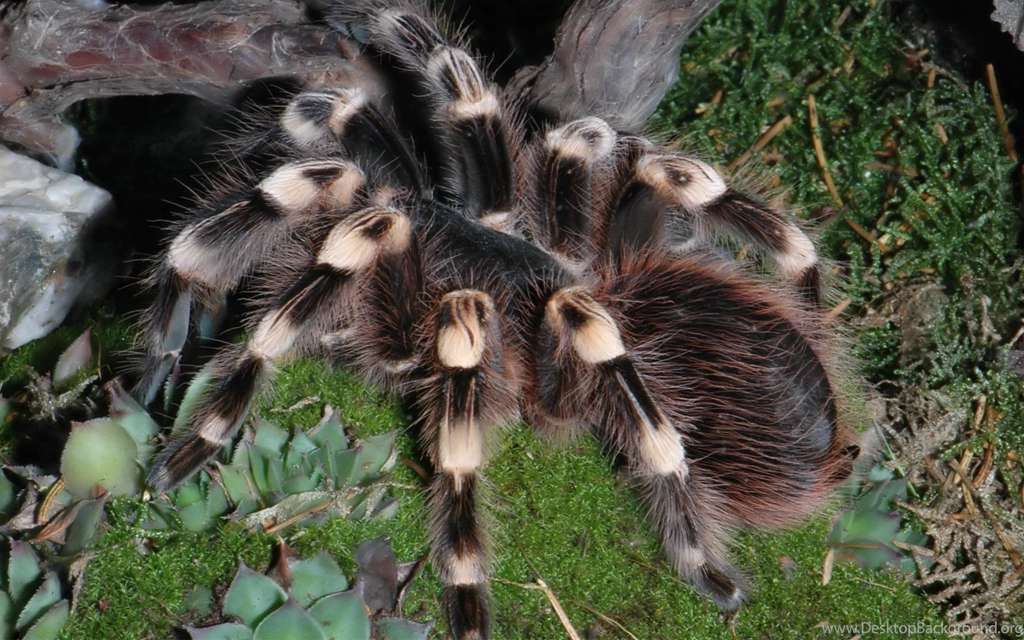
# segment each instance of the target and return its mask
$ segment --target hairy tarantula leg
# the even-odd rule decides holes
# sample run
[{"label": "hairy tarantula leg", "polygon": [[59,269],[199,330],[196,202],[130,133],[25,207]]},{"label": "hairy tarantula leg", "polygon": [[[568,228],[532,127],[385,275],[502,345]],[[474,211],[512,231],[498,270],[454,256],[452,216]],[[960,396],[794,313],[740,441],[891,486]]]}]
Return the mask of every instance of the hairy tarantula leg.
[{"label": "hairy tarantula leg", "polygon": [[545,312],[545,327],[555,339],[548,344],[566,345],[583,368],[595,368],[609,384],[601,393],[607,393],[606,400],[614,404],[614,413],[627,421],[629,428],[614,433],[616,449],[628,451],[642,469],[663,475],[674,474],[687,475],[688,469],[682,437],[657,404],[626,350],[618,327],[609,312],[595,300],[585,287],[568,287],[555,292],[548,301]]},{"label": "hairy tarantula leg", "polygon": [[579,367],[593,369],[598,375],[595,404],[605,406],[595,416],[604,423],[597,426],[613,449],[626,455],[631,474],[637,482],[653,523],[661,536],[664,547],[675,568],[697,588],[711,597],[723,608],[732,609],[738,606],[742,593],[736,573],[724,558],[717,537],[707,541],[700,536],[697,525],[708,521],[694,502],[689,487],[691,480],[681,431],[669,420],[655,399],[626,349],[617,325],[609,312],[597,302],[585,287],[571,287],[557,291],[548,301],[545,312],[545,330],[550,333],[546,344],[557,352],[550,354],[556,362],[559,352],[571,352]]},{"label": "hairy tarantula leg", "polygon": [[514,203],[515,183],[509,138],[498,88],[486,79],[471,55],[449,43],[436,27],[432,17],[408,8],[399,7],[353,17],[374,35],[373,41],[387,54],[393,57],[420,81],[433,97],[431,119],[444,141],[438,159],[445,169],[444,182],[441,186],[447,196],[460,201],[469,214],[487,224],[500,227],[509,217]]},{"label": "hairy tarantula leg", "polygon": [[433,566],[445,585],[449,620],[455,637],[459,639],[480,639],[489,637],[488,591],[489,555],[483,529],[477,515],[478,472],[486,463],[486,443],[490,434],[515,411],[516,398],[506,384],[498,317],[490,297],[481,291],[462,290],[446,294],[439,304],[434,348],[436,359],[435,372],[421,397],[426,398],[423,436],[435,468],[429,499]]},{"label": "hairy tarantula leg", "polygon": [[733,611],[741,604],[745,596],[745,581],[728,559],[728,552],[723,543],[727,534],[718,527],[719,515],[710,513],[715,506],[698,504],[693,488],[694,478],[677,474],[642,474],[635,477],[638,492],[654,527],[659,533],[665,553],[676,572],[685,577],[696,589],[709,597],[724,611]]},{"label": "hairy tarantula leg", "polygon": [[608,124],[599,118],[589,116],[548,132],[544,139],[538,168],[537,195],[541,229],[540,237],[546,238],[548,245],[553,249],[575,259],[584,258],[593,249],[588,245],[592,236],[593,212],[595,204],[595,175],[607,162],[615,147],[616,134]]},{"label": "hairy tarantula leg", "polygon": [[140,378],[135,390],[135,395],[147,405],[153,401],[187,339],[193,290],[198,289],[213,299],[236,288],[243,277],[264,261],[277,244],[292,230],[311,219],[321,208],[342,208],[350,206],[359,198],[365,181],[362,171],[352,163],[341,160],[306,160],[283,165],[254,187],[245,197],[214,214],[189,224],[172,241],[156,277],[156,299],[146,313],[144,324],[150,332]]},{"label": "hairy tarantula leg", "polygon": [[411,223],[400,211],[381,208],[369,208],[353,214],[332,228],[319,249],[314,266],[290,285],[256,326],[250,339],[239,347],[230,347],[216,356],[206,369],[210,376],[209,386],[188,421],[189,428],[186,433],[168,445],[157,459],[150,476],[150,484],[159,491],[166,490],[186,480],[207,460],[220,450],[225,440],[233,436],[244,419],[260,386],[272,369],[274,362],[293,351],[297,342],[309,332],[321,333],[324,326],[344,315],[347,303],[353,295],[358,276],[371,270],[381,256],[405,251],[413,240]]},{"label": "hairy tarantula leg", "polygon": [[619,206],[619,216],[653,202],[670,208],[678,208],[685,218],[682,222],[692,224],[693,241],[699,241],[709,235],[723,231],[730,232],[771,254],[777,265],[782,278],[793,283],[804,298],[815,305],[821,301],[821,287],[818,257],[813,243],[797,225],[769,207],[729,188],[719,174],[706,163],[677,154],[659,151],[650,151],[639,158],[634,166],[633,179],[624,191]]},{"label": "hairy tarantula leg", "polygon": [[372,172],[389,178],[399,185],[412,187],[419,194],[424,188],[419,166],[408,145],[396,132],[397,128],[370,100],[365,91],[357,88],[327,89],[300,93],[289,102],[279,120],[279,126],[287,137],[302,148],[319,151],[333,143],[340,143],[350,156]]}]

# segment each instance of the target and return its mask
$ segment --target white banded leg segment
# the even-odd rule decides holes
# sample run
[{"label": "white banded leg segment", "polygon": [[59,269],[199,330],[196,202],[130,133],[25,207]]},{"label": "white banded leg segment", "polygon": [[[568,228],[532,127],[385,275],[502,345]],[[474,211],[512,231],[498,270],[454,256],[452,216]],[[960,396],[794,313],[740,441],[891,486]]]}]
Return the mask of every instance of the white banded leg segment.
[{"label": "white banded leg segment", "polygon": [[255,356],[273,360],[279,359],[292,350],[300,328],[289,317],[289,313],[294,307],[286,306],[275,310],[262,319],[248,344],[248,348]]},{"label": "white banded leg segment", "polygon": [[362,171],[350,162],[335,160],[312,160],[286,164],[279,168],[255,187],[245,199],[186,227],[172,242],[167,252],[167,261],[172,269],[188,281],[206,285],[218,293],[232,290],[294,228],[325,207],[340,208],[350,206],[356,201],[364,183]]},{"label": "white banded leg segment", "polygon": [[286,164],[274,171],[258,185],[258,190],[286,216],[298,216],[309,213],[315,207],[322,209],[337,209],[351,206],[364,195],[366,178],[359,166],[344,160],[330,159],[326,160],[307,160]]},{"label": "white banded leg segment", "polygon": [[676,154],[651,152],[644,155],[637,162],[634,172],[635,180],[651,189],[669,206],[678,209],[687,216],[694,236],[691,241],[700,242],[708,231],[728,231],[770,254],[777,263],[781,278],[795,283],[803,295],[815,302],[820,299],[820,285],[817,254],[813,243],[792,221],[767,206],[728,188],[724,180],[712,167],[698,160]]},{"label": "white banded leg segment", "polygon": [[570,345],[578,358],[588,364],[601,364],[626,355],[626,351],[618,327],[609,312],[595,300],[586,287],[570,287],[561,289],[553,294],[546,305],[546,321],[557,334]]},{"label": "white banded leg segment", "polygon": [[483,359],[488,340],[498,338],[493,332],[495,310],[491,298],[485,293],[474,290],[460,290],[445,294],[439,306],[438,316],[437,357],[443,367],[455,369],[471,369],[480,365]]},{"label": "white banded leg segment", "polygon": [[682,436],[654,400],[626,350],[618,327],[610,313],[596,301],[585,287],[570,287],[556,292],[547,303],[545,322],[561,342],[569,346],[579,360],[588,365],[597,367],[609,385],[600,393],[607,393],[606,399],[610,404],[613,421],[621,421],[626,432],[614,434],[613,439],[625,448],[630,458],[640,463],[639,471],[660,475],[688,473]]},{"label": "white banded leg segment", "polygon": [[472,216],[481,218],[490,213],[509,211],[514,203],[515,192],[512,160],[502,108],[496,87],[486,81],[476,63],[468,53],[454,47],[444,46],[433,50],[425,70],[425,80],[434,90],[439,129],[450,152],[445,159],[450,186]]},{"label": "white banded leg segment", "polygon": [[189,282],[165,265],[157,275],[155,300],[146,311],[144,325],[149,333],[146,342],[146,350],[139,373],[139,378],[132,394],[146,407],[154,401],[162,385],[174,368],[186,341],[189,327],[192,296]]},{"label": "white banded leg segment", "polygon": [[821,288],[818,256],[813,243],[804,232],[785,216],[769,207],[735,191],[729,190],[717,200],[706,207],[707,219],[711,226],[722,227],[748,241],[758,248],[771,254],[777,265],[782,278],[793,283],[804,298],[815,305],[821,302]]},{"label": "white banded leg segment", "polygon": [[698,212],[706,206],[720,198],[728,190],[724,180],[714,169],[704,162],[681,155],[654,152],[646,154],[638,160],[634,171],[635,179],[656,191],[668,200],[690,212]]},{"label": "white banded leg segment", "polygon": [[349,215],[331,229],[318,251],[317,263],[341,272],[352,273],[364,271],[374,264],[380,255],[406,252],[413,241],[412,225],[404,213],[396,209],[385,207],[371,207]]},{"label": "white banded leg segment", "polygon": [[291,100],[279,119],[279,126],[286,136],[299,146],[311,150],[328,150],[334,145],[339,145],[352,157],[375,174],[393,178],[404,185],[412,185],[415,190],[421,187],[419,168],[408,146],[396,132],[397,128],[371,101],[363,90],[353,88],[303,92]]},{"label": "white banded leg segment", "polygon": [[437,152],[436,162],[443,170],[441,187],[449,198],[460,201],[472,217],[483,217],[489,213],[510,211],[514,202],[513,166],[497,88],[486,80],[471,56],[450,44],[434,25],[434,18],[427,13],[411,8],[366,11],[357,8],[350,11],[361,15],[348,16],[350,22],[356,22],[369,31],[375,45],[385,53],[395,58],[427,87],[432,95],[430,120],[434,122],[444,147]]},{"label": "white banded leg segment", "polygon": [[456,639],[479,640],[489,638],[490,618],[487,589],[490,562],[487,538],[478,514],[477,476],[469,475],[457,480],[451,473],[437,472],[433,478],[428,499],[432,565],[445,586],[445,601],[452,633]]},{"label": "white banded leg segment", "polygon": [[346,299],[352,295],[353,273],[318,264],[303,274],[282,293],[275,305],[258,323],[250,340],[238,349],[231,347],[221,352],[207,368],[207,387],[189,419],[189,429],[184,435],[168,445],[158,458],[150,474],[150,483],[159,490],[165,490],[186,480],[207,460],[219,451],[224,440],[233,436],[248,413],[256,393],[277,360],[285,356],[295,348],[298,339],[311,327],[330,324],[329,320],[340,315],[339,307],[347,307]]},{"label": "white banded leg segment", "polygon": [[[273,362],[285,356],[295,348],[297,340],[312,327],[331,323],[330,319],[341,315],[338,309],[347,307],[346,299],[352,295],[353,271],[334,269],[330,264],[320,263],[303,274],[281,294],[276,304],[257,325],[250,340],[239,349],[229,348],[221,352],[208,367],[208,385],[189,420],[189,429],[184,435],[170,444],[158,458],[150,476],[151,485],[160,490],[165,490],[180,483],[189,477],[208,459],[219,451],[224,440],[233,436],[244,419],[260,386],[272,368]],[[372,225],[372,215],[355,215],[345,220],[351,234],[371,234],[385,250],[394,240],[394,224],[379,228]],[[394,212],[387,212],[389,221],[394,218]],[[369,229],[359,223],[369,223]]]},{"label": "white banded leg segment", "polygon": [[723,179],[706,163],[677,154],[647,149],[637,158],[630,177],[620,195],[614,216],[610,233],[611,248],[613,252],[622,244],[633,247],[641,247],[663,241],[666,231],[673,232],[679,229],[666,228],[668,211],[680,210],[687,215],[687,222],[693,222],[693,216],[700,214],[703,207],[721,197],[727,188]]},{"label": "white banded leg segment", "polygon": [[716,505],[696,502],[691,478],[676,474],[637,477],[637,489],[644,503],[653,526],[659,532],[666,555],[677,572],[726,611],[734,610],[744,598],[743,580],[729,560],[721,514],[716,511]]},{"label": "white banded leg segment", "polygon": [[168,490],[188,479],[208,460],[221,450],[226,440],[234,436],[248,412],[256,393],[271,368],[268,360],[249,351],[230,348],[217,356],[193,383],[207,385],[188,420],[188,431],[167,445],[155,460],[149,476],[149,484],[159,492]]},{"label": "white banded leg segment", "polygon": [[376,37],[375,41],[387,53],[397,58],[410,69],[423,69],[431,53],[439,47],[447,45],[447,41],[437,29],[431,17],[410,11],[396,9],[383,11],[374,16],[370,16],[368,26]]},{"label": "white banded leg segment", "polygon": [[608,124],[599,118],[590,117],[578,120],[548,132],[544,140],[538,185],[538,195],[540,214],[552,248],[581,258],[591,234],[594,203],[594,171],[607,162],[615,148],[616,134]]},{"label": "white banded leg segment", "polygon": [[308,149],[315,149],[322,145],[330,143],[342,135],[353,117],[368,106],[369,100],[365,92],[357,88],[302,92],[289,102],[280,118],[281,129],[298,145]]},{"label": "white banded leg segment", "polygon": [[442,371],[443,387],[443,400],[436,432],[436,467],[451,474],[458,489],[463,477],[472,475],[485,464],[485,426],[480,419],[478,376],[490,341],[497,339],[493,303],[488,295],[475,290],[461,290],[446,294],[440,302],[437,321],[436,355]]}]

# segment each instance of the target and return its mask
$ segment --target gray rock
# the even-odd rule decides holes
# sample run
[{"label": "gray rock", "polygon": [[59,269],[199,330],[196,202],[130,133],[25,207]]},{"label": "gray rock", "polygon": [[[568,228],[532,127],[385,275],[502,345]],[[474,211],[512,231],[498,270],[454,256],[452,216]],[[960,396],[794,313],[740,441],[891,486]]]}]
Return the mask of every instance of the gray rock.
[{"label": "gray rock", "polygon": [[0,146],[0,352],[13,349],[47,334],[58,326],[76,304],[86,304],[103,295],[111,284],[117,257],[104,226],[108,223],[112,209],[112,197],[108,192],[76,176],[54,169]]}]

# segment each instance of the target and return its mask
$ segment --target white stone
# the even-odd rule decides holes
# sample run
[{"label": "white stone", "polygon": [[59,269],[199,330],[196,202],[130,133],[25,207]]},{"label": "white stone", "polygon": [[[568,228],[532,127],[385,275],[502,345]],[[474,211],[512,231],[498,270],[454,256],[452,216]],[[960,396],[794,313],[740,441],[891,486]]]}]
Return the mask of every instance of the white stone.
[{"label": "white stone", "polygon": [[13,349],[45,335],[58,326],[75,305],[88,303],[105,293],[112,280],[115,255],[95,244],[109,242],[110,238],[96,232],[97,226],[112,209],[112,197],[108,192],[74,175],[52,168],[0,146],[0,352]]}]

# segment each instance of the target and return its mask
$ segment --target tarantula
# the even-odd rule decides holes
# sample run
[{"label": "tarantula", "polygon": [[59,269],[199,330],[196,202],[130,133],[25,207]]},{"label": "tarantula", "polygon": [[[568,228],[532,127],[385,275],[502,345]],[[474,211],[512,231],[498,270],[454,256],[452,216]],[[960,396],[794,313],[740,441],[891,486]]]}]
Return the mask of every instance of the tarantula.
[{"label": "tarantula", "polygon": [[[732,190],[709,164],[614,129],[598,117],[545,125],[532,122],[481,71],[474,57],[445,37],[431,14],[417,3],[383,5],[370,0],[336,12],[332,23],[369,44],[409,97],[391,112],[356,88],[317,88],[296,93],[235,152],[256,176],[234,190],[209,196],[171,239],[153,275],[156,296],[144,319],[146,350],[136,395],[151,403],[186,343],[192,305],[207,311],[224,295],[255,277],[259,290],[246,341],[222,347],[204,368],[210,382],[188,419],[188,430],[160,453],[149,481],[160,492],[185,481],[234,436],[276,363],[292,353],[318,354],[342,361],[373,383],[414,400],[422,441],[434,471],[428,498],[432,565],[443,582],[450,624],[455,638],[489,638],[488,582],[490,550],[478,516],[481,473],[503,424],[522,418],[542,432],[565,436],[591,430],[629,472],[674,569],[726,611],[744,599],[747,583],[730,561],[727,545],[735,528],[788,525],[814,509],[849,474],[858,451],[841,425],[843,412],[821,300],[820,267],[813,243],[792,221],[757,199]],[[737,236],[773,258],[779,282],[773,283],[708,249],[719,232]]]}]

